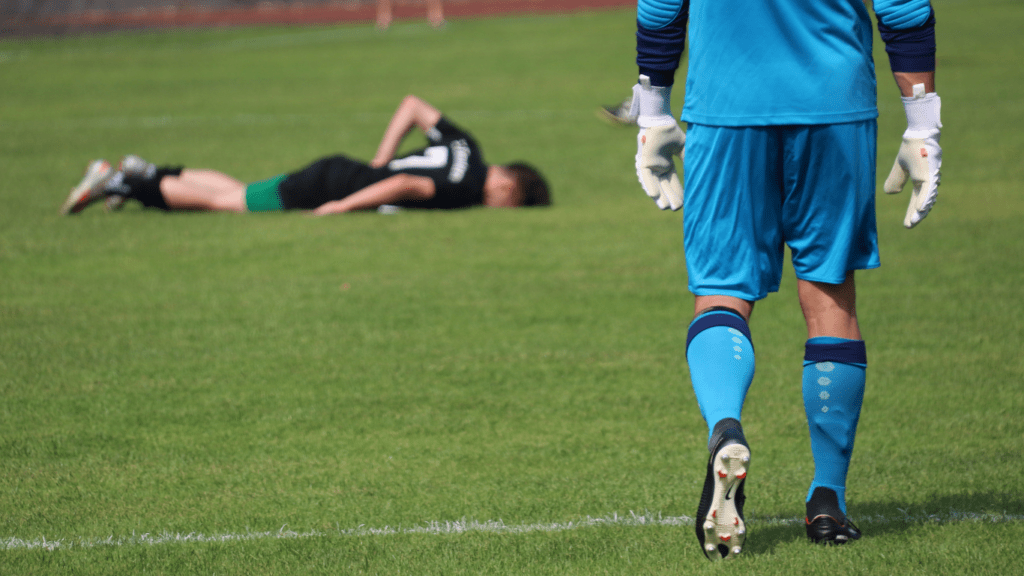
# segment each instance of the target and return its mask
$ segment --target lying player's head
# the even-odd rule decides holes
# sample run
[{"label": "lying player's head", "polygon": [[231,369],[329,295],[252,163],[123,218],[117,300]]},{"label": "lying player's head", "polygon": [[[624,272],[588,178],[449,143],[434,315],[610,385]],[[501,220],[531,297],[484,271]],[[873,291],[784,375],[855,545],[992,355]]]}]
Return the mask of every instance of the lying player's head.
[{"label": "lying player's head", "polygon": [[537,169],[525,162],[518,161],[504,166],[516,182],[517,194],[517,206],[547,206],[551,204],[550,192],[547,182]]}]

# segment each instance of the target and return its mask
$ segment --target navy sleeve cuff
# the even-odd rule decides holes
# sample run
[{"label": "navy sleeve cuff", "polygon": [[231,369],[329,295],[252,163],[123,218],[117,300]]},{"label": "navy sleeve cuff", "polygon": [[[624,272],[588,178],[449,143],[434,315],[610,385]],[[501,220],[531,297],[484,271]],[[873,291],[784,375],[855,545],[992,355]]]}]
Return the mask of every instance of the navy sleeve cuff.
[{"label": "navy sleeve cuff", "polygon": [[636,60],[640,74],[648,75],[653,86],[671,86],[674,82],[674,78],[685,44],[688,10],[682,10],[678,16],[669,24],[656,30],[649,30],[637,22],[636,44],[637,54]]},{"label": "navy sleeve cuff", "polygon": [[885,25],[879,20],[878,27],[882,39],[886,45],[886,51],[889,55],[890,65],[893,72],[926,72],[935,70],[935,55],[936,49],[935,26],[935,15],[933,10],[926,22],[920,26],[903,30],[898,30]]}]

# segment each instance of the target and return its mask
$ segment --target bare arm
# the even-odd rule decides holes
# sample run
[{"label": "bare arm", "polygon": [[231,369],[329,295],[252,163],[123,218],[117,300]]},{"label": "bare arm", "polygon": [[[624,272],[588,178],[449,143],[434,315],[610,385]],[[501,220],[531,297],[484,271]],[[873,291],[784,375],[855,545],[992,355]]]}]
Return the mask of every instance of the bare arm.
[{"label": "bare arm", "polygon": [[403,100],[392,117],[379,145],[376,154],[369,164],[374,167],[381,167],[388,163],[394,156],[403,139],[413,126],[417,126],[425,132],[436,125],[441,117],[441,112],[425,101],[413,95],[408,95]]},{"label": "bare arm", "polygon": [[924,84],[927,93],[935,93],[935,71],[929,71],[927,72],[893,72],[896,83],[900,90],[902,96],[907,97],[913,96],[912,86],[916,84]]},{"label": "bare arm", "polygon": [[397,174],[366,187],[342,199],[325,203],[312,212],[316,215],[322,215],[348,212],[356,210],[370,209],[407,200],[425,200],[433,197],[435,193],[435,187],[433,182],[429,177],[407,174]]}]

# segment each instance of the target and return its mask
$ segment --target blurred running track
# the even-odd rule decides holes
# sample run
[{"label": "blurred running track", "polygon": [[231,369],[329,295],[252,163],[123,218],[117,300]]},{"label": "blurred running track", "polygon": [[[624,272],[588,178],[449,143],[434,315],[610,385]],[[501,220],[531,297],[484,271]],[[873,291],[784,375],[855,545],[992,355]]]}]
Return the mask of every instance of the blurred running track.
[{"label": "blurred running track", "polygon": [[[295,24],[306,25],[373,21],[377,13],[373,0],[353,0],[346,2],[319,0],[267,2],[248,0],[215,0],[199,1],[167,0],[158,3],[150,0],[103,0],[60,2],[36,0],[3,0],[0,12],[0,37],[35,35],[60,35],[122,30],[183,27],[212,27]],[[447,20],[527,13],[558,13],[621,8],[635,5],[635,0],[448,0],[443,3]],[[425,19],[425,5],[421,2],[393,0],[394,20]]]}]

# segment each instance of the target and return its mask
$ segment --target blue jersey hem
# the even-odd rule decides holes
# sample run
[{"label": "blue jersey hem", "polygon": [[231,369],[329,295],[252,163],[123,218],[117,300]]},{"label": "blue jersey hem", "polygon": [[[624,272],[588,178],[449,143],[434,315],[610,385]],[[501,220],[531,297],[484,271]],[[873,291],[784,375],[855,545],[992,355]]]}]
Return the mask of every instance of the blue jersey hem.
[{"label": "blue jersey hem", "polygon": [[806,125],[838,124],[877,119],[879,115],[877,108],[867,110],[843,113],[831,113],[818,115],[810,114],[780,114],[740,116],[728,116],[697,114],[684,110],[681,116],[682,121],[690,123],[712,126],[727,126],[731,127],[756,126]]}]

